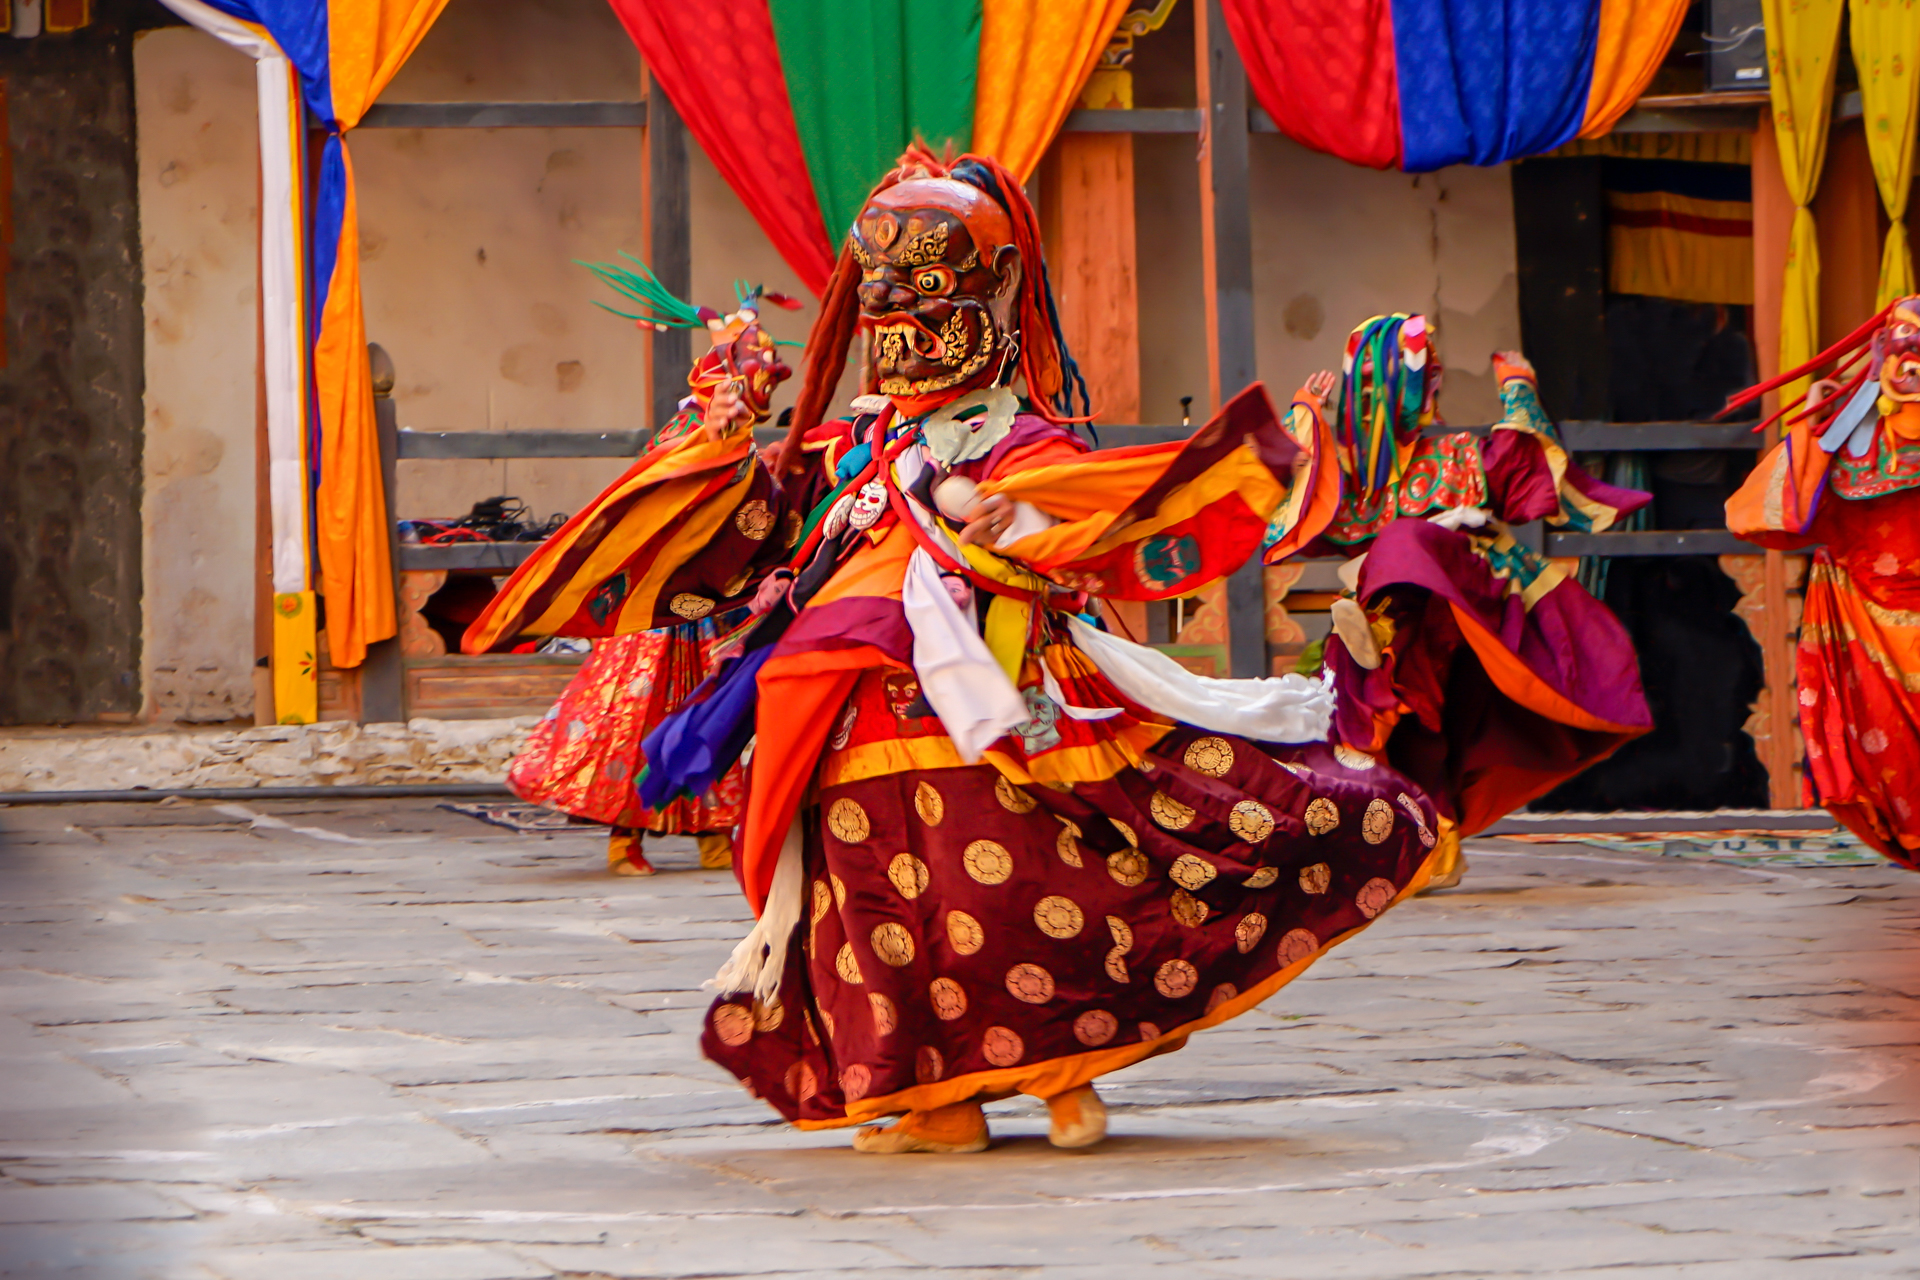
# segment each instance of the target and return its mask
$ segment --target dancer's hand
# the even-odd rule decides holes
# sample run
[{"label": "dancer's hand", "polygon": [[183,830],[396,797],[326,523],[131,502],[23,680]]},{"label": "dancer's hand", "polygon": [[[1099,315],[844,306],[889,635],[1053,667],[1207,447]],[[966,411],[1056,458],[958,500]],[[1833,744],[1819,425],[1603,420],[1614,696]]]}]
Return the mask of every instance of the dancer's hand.
[{"label": "dancer's hand", "polygon": [[732,432],[736,423],[752,419],[752,411],[743,401],[739,384],[730,382],[717,390],[708,404],[703,420],[703,431],[709,441],[718,442]]},{"label": "dancer's hand", "polygon": [[1324,404],[1333,393],[1337,386],[1337,377],[1332,371],[1320,370],[1310,375],[1304,385],[1304,390]]},{"label": "dancer's hand", "polygon": [[975,503],[966,514],[966,523],[959,536],[961,542],[976,545],[993,545],[1011,524],[1015,515],[1014,504],[1004,495],[994,495]]}]

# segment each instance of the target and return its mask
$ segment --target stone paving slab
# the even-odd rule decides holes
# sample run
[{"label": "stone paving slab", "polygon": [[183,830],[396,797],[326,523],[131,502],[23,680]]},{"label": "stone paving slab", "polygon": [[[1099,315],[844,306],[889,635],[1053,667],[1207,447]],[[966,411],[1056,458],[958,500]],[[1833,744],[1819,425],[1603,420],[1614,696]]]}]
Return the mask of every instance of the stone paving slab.
[{"label": "stone paving slab", "polygon": [[704,981],[746,925],[731,876],[698,870],[690,841],[661,842],[653,879],[611,880],[592,836],[507,834],[421,801],[207,805],[21,807],[0,815],[0,1275],[103,1280],[488,1280],[692,1277],[1120,1276],[1362,1278],[1910,1276],[1920,1274],[1919,878],[1885,867],[1771,869],[1493,841],[1475,845],[1466,886],[1404,905],[1250,1015],[1105,1081],[1114,1137],[1093,1152],[1059,1152],[1045,1143],[1045,1111],[1019,1098],[990,1107],[997,1144],[975,1158],[860,1157],[842,1132],[793,1132],[697,1053]]}]

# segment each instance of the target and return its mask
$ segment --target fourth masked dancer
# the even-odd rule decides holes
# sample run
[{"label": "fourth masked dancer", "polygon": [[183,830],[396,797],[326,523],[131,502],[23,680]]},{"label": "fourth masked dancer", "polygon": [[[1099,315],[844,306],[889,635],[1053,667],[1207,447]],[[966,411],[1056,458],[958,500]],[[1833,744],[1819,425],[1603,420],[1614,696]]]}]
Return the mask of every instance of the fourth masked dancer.
[{"label": "fourth masked dancer", "polygon": [[[1437,835],[1434,804],[1388,762],[1326,745],[1333,697],[1319,679],[1209,680],[1090,624],[1091,598],[1172,599],[1227,574],[1271,540],[1270,559],[1293,552],[1330,517],[1337,485],[1310,414],[1279,420],[1261,387],[1242,392],[1188,442],[1088,453],[1072,430],[1076,376],[1053,311],[1034,213],[1019,183],[990,157],[964,156],[949,166],[916,149],[871,194],[846,240],[808,345],[806,379],[788,440],[756,455],[741,416],[647,457],[520,569],[466,638],[470,652],[541,634],[605,634],[706,615],[751,599],[754,619],[722,639],[719,670],[647,739],[643,799],[695,792],[746,753],[749,785],[734,867],[758,922],[719,975],[703,1048],[770,1106],[805,1129],[865,1124],[853,1141],[862,1152],[976,1152],[988,1144],[981,1103],[1022,1093],[1046,1100],[1057,1146],[1087,1146],[1107,1129],[1094,1081],[1252,1008],[1423,883]],[[857,332],[871,379],[848,417],[822,422]]]},{"label": "fourth masked dancer", "polygon": [[1518,353],[1496,353],[1492,361],[1505,414],[1484,439],[1465,432],[1431,434],[1441,369],[1432,329],[1423,315],[1373,317],[1350,335],[1340,378],[1322,372],[1296,396],[1294,411],[1321,418],[1337,385],[1333,422],[1340,487],[1339,510],[1306,554],[1360,556],[1342,569],[1355,598],[1336,601],[1324,658],[1340,700],[1333,727],[1341,749],[1382,756],[1418,784],[1440,812],[1441,846],[1429,887],[1456,884],[1465,869],[1458,843],[1591,765],[1652,726],[1630,638],[1617,619],[1558,563],[1542,559],[1513,538],[1510,526],[1543,519],[1554,528],[1598,533],[1650,501],[1650,495],[1597,482],[1571,460],[1540,405],[1532,368]]},{"label": "fourth masked dancer", "polygon": [[[613,875],[653,875],[643,850],[644,834],[692,834],[704,869],[731,866],[730,832],[739,816],[745,786],[739,768],[730,769],[698,795],[679,795],[654,806],[643,803],[634,785],[644,768],[643,737],[679,706],[707,674],[722,625],[746,615],[740,610],[674,618],[673,625],[600,636],[582,667],[511,764],[506,782],[517,797],[611,827],[607,862]],[[737,311],[724,317],[708,308],[696,309],[669,294],[650,273],[607,264],[589,264],[598,277],[643,307],[643,315],[614,311],[647,330],[659,325],[706,331],[713,345],[689,372],[689,394],[673,417],[656,431],[643,450],[643,458],[667,454],[683,440],[702,431],[717,393],[727,393],[720,414],[729,421],[741,412],[760,422],[770,414],[770,396],[791,372],[759,322],[761,290],[744,296]],[[779,295],[768,296],[778,305],[795,305]]]},{"label": "fourth masked dancer", "polygon": [[1733,397],[1730,409],[1823,368],[1833,371],[1781,411],[1790,427],[1727,504],[1728,529],[1764,547],[1792,551],[1817,544],[1806,588],[1797,659],[1799,719],[1806,751],[1806,801],[1824,806],[1865,843],[1908,868],[1920,867],[1920,611],[1920,296],[1893,303],[1836,346],[1803,366]]}]

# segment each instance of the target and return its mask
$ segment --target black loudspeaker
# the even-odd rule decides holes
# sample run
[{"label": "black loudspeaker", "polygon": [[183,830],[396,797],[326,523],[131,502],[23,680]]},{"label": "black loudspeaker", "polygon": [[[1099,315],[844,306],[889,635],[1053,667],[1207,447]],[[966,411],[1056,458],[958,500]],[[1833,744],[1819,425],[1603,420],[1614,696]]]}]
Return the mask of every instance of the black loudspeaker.
[{"label": "black loudspeaker", "polygon": [[1761,0],[1707,0],[1707,84],[1710,91],[1763,90],[1769,86],[1764,23]]}]

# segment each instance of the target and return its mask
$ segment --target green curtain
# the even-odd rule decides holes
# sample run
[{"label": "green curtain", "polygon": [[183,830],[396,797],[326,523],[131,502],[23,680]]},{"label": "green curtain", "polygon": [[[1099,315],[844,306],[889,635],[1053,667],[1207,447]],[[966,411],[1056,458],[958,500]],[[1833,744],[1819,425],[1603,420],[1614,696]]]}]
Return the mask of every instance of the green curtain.
[{"label": "green curtain", "polygon": [[857,216],[867,192],[917,135],[937,152],[950,143],[957,154],[970,145],[982,18],[981,0],[770,0],[769,6],[790,101],[815,193],[836,251]]}]

